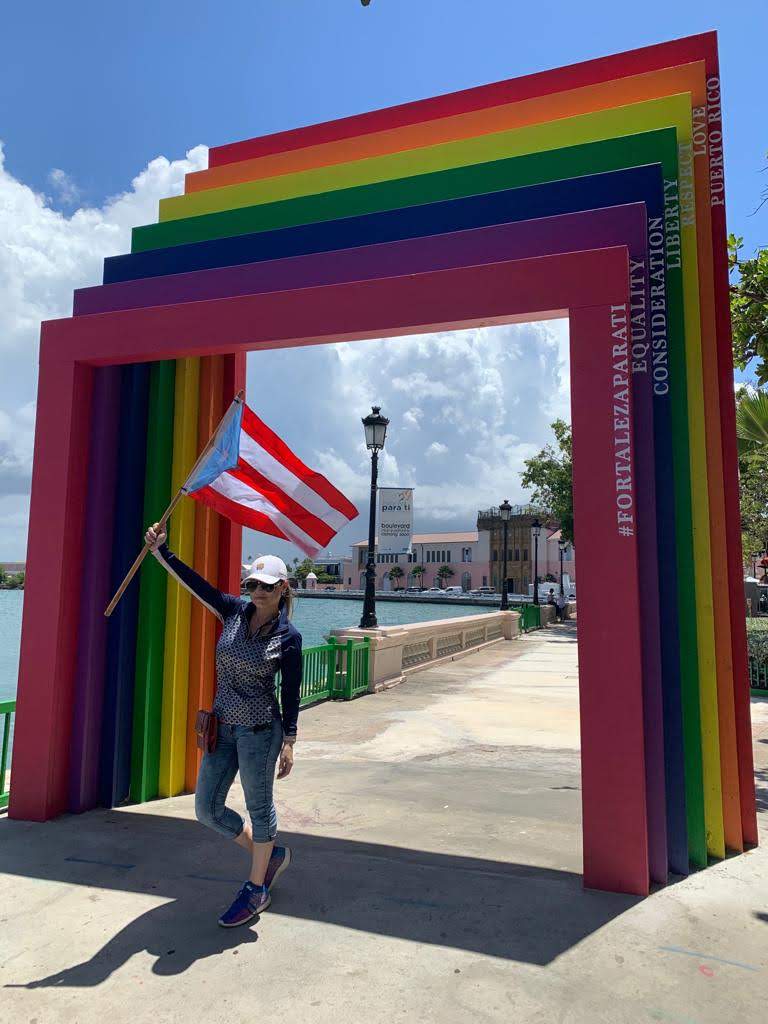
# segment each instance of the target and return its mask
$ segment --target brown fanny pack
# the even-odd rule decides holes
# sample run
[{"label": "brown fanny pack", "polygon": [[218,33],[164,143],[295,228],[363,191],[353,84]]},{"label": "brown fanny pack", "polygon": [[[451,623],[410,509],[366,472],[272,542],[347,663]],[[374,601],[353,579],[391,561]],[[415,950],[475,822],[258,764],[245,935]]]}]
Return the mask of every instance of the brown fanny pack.
[{"label": "brown fanny pack", "polygon": [[197,737],[197,747],[208,753],[213,753],[216,749],[218,725],[218,720],[216,715],[211,711],[199,710],[196,717],[195,726],[195,730]]}]

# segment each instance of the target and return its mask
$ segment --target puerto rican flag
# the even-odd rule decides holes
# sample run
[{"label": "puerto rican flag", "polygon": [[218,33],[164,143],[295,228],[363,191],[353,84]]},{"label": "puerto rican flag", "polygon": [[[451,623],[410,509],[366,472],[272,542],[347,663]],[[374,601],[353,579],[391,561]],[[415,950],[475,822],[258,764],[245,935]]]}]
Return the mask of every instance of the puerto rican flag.
[{"label": "puerto rican flag", "polygon": [[359,515],[357,508],[321,474],[311,469],[250,409],[237,397],[218,426],[209,450],[196,465],[181,490],[242,526],[295,543],[308,557],[314,557],[327,546],[340,529]]}]

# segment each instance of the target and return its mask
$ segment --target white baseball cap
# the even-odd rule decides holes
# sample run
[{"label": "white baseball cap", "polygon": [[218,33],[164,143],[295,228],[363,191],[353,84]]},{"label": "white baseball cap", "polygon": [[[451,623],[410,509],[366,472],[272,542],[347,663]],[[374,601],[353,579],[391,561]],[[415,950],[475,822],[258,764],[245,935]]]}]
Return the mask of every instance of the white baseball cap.
[{"label": "white baseball cap", "polygon": [[243,581],[256,580],[266,583],[274,584],[281,580],[287,580],[288,576],[287,568],[284,562],[276,556],[264,555],[256,558],[250,567],[248,572]]}]

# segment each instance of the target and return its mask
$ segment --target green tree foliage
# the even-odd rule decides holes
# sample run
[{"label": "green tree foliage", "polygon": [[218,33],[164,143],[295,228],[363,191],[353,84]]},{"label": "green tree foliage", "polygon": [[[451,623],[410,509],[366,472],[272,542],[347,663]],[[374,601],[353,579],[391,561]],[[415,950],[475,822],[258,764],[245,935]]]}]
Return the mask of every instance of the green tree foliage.
[{"label": "green tree foliage", "polygon": [[732,234],[728,237],[729,263],[732,276],[731,293],[731,313],[733,333],[733,346],[734,364],[743,371],[755,359],[754,373],[758,386],[768,385],[768,248],[759,248],[751,259],[742,259],[743,239]]},{"label": "green tree foliage", "polygon": [[740,452],[745,453],[752,452],[762,449],[764,457],[768,452],[768,391],[748,389],[744,387],[737,397],[736,418],[736,425]]},{"label": "green tree foliage", "polygon": [[314,572],[317,578],[318,583],[327,583],[335,581],[335,577],[330,575],[321,567],[315,565],[310,557],[306,557],[299,564],[298,559],[294,559],[290,572],[298,578],[302,586],[305,584],[306,578],[310,572]]},{"label": "green tree foliage", "polygon": [[565,421],[558,419],[551,425],[557,446],[548,445],[536,455],[525,461],[525,469],[521,477],[522,486],[531,492],[532,503],[542,506],[545,512],[560,523],[563,536],[568,542],[575,543],[573,509],[573,483],[572,429]]},{"label": "green tree foliage", "polygon": [[306,557],[296,565],[297,560],[295,558],[294,563],[293,572],[303,585],[307,576],[314,568],[314,564],[310,558]]},{"label": "green tree foliage", "polygon": [[768,393],[744,388],[737,395],[736,419],[739,442],[739,470],[742,544],[745,558],[749,558],[752,552],[761,553],[768,550],[768,437]]},{"label": "green tree foliage", "polygon": [[396,565],[391,568],[387,574],[388,578],[395,584],[395,589],[401,589],[398,585],[399,581],[403,578],[405,574],[403,570],[399,565]]},{"label": "green tree foliage", "polygon": [[739,461],[742,540],[743,549],[746,558],[752,552],[762,553],[768,550],[768,461],[765,456],[765,450],[756,450],[740,453]]},{"label": "green tree foliage", "polygon": [[442,585],[445,586],[446,581],[455,575],[455,571],[448,565],[442,565],[438,570],[436,574]]},{"label": "green tree foliage", "polygon": [[411,570],[411,575],[419,579],[419,586],[423,587],[423,578],[427,568],[423,565],[414,565]]}]

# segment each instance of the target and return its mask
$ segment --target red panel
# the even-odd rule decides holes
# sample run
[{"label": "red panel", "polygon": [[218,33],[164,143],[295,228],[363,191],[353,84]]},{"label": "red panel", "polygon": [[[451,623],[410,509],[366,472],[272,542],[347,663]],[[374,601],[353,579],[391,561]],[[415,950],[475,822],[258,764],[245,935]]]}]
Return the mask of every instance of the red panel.
[{"label": "red panel", "polygon": [[[86,317],[46,325],[41,350],[41,428],[38,435],[30,531],[35,554],[28,564],[28,608],[55,607],[54,628],[37,632],[33,649],[27,621],[24,656],[26,694],[19,723],[23,731],[19,764],[21,782],[12,805],[16,817],[47,817],[62,809],[64,772],[51,752],[65,753],[67,730],[61,728],[61,711],[71,705],[72,645],[77,626],[67,608],[77,605],[76,569],[81,551],[83,472],[78,466],[87,431],[87,375],[67,361],[76,355],[102,363],[112,359],[178,358],[235,349],[231,362],[232,390],[244,383],[246,349],[418,331],[467,323],[500,322],[548,307],[574,307],[586,295],[592,308],[572,309],[572,374],[574,445],[578,461],[575,488],[577,521],[589,524],[579,544],[586,545],[580,582],[585,604],[599,610],[604,602],[594,598],[608,574],[622,568],[622,616],[607,623],[595,610],[581,620],[582,719],[585,882],[594,887],[643,894],[648,888],[636,547],[634,537],[618,533],[613,410],[619,396],[615,376],[621,370],[611,358],[620,325],[611,321],[611,303],[625,310],[628,299],[628,254],[624,247],[361,283],[303,289],[299,295],[290,292]],[[233,591],[239,579],[240,545],[231,539],[228,553]],[[41,774],[32,760],[42,754],[48,770]]]},{"label": "red panel", "polygon": [[89,443],[90,412],[93,374],[92,368],[59,358],[50,345],[41,346],[37,408],[18,689],[9,816],[29,820],[45,820],[67,810],[67,783],[74,694],[75,649],[79,618],[84,519]]},{"label": "red panel", "polygon": [[302,289],[299,302],[291,291],[109,313],[44,323],[43,338],[74,358],[97,365],[218,354],[260,348],[290,347],[333,340],[347,340],[507,322],[522,317],[530,321],[560,315],[572,304],[603,305],[607,296],[623,294],[627,252],[625,247],[574,253],[467,268]]},{"label": "red panel", "polygon": [[313,125],[212,148],[209,152],[209,168],[221,165],[418,123],[598,83],[704,59],[716,59],[716,33],[710,32],[513,79]]},{"label": "red panel", "polygon": [[746,623],[744,611],[738,468],[733,381],[733,362],[730,311],[723,155],[723,128],[721,112],[721,91],[717,53],[715,45],[713,56],[707,62],[707,119],[714,282],[716,297],[717,358],[725,503],[728,582],[732,644],[735,717],[742,833],[745,844],[758,845],[747,652]]},{"label": "red panel", "polygon": [[[631,374],[629,366],[627,304],[572,310],[570,321],[571,387],[574,463],[574,508],[580,563],[579,590],[579,665],[584,851],[584,878],[585,886],[646,895],[649,888],[646,817],[641,660],[634,473],[631,440]],[[621,615],[606,615],[604,585],[616,572],[620,573]]]}]

